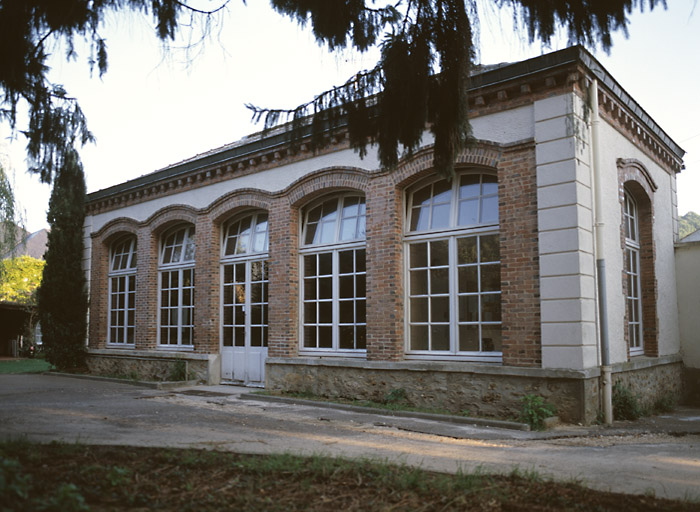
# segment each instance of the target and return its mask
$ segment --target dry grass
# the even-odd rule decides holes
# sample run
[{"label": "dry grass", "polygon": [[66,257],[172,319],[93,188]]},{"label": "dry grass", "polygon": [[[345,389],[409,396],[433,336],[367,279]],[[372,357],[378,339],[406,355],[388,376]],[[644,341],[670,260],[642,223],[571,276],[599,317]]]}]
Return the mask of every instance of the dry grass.
[{"label": "dry grass", "polygon": [[566,510],[683,511],[698,510],[697,503],[664,500],[649,496],[627,495],[594,491],[572,483],[558,483],[542,480],[535,474],[493,476],[480,474],[444,475],[407,467],[320,457],[303,458],[289,455],[259,456],[196,450],[53,444],[44,445],[21,442],[0,444],[0,508],[19,511],[44,510],[76,511],[83,510],[106,511],[138,510],[207,511],[223,510],[400,511],[465,511],[559,511]]}]

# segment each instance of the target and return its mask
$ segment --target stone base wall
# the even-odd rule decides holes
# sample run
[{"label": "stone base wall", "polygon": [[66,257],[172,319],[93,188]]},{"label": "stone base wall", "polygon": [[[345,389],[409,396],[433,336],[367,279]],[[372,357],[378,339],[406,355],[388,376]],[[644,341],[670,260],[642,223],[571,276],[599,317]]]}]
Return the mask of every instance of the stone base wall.
[{"label": "stone base wall", "polygon": [[[129,350],[92,349],[88,351],[86,360],[88,368],[92,374],[103,376],[126,378],[148,381],[160,381],[189,380],[211,385],[220,383],[220,360],[219,355],[172,352]],[[187,379],[182,379],[183,374]]]},{"label": "stone base wall", "polygon": [[657,401],[670,398],[676,402],[682,401],[683,393],[683,366],[680,356],[667,356],[656,358],[641,357],[613,367],[613,385],[618,382],[625,386],[638,396],[642,407],[652,409]]},{"label": "stone base wall", "polygon": [[529,394],[539,395],[557,407],[557,414],[566,422],[594,422],[598,411],[598,375],[580,371],[550,370],[465,363],[403,361],[395,363],[332,359],[294,358],[268,358],[266,368],[266,389],[313,393],[314,395],[381,401],[394,389],[404,389],[408,401],[414,406],[449,410],[455,413],[467,411],[469,415],[510,419],[520,416],[522,398]]},{"label": "stone base wall", "polygon": [[684,404],[700,406],[700,368],[695,368],[683,367],[683,385],[684,389],[683,400]]},{"label": "stone base wall", "polygon": [[[564,422],[590,424],[598,420],[601,408],[600,377],[599,367],[580,371],[511,367],[481,364],[419,361],[379,362],[343,359],[287,358],[268,358],[266,366],[266,389],[271,390],[310,393],[321,396],[365,400],[383,401],[392,390],[402,389],[411,404],[418,407],[443,409],[458,413],[467,411],[470,415],[511,419],[520,416],[522,398],[529,394],[542,396],[545,401],[556,406],[558,415]],[[653,406],[656,401],[668,396],[681,397],[683,364],[677,355],[657,358],[643,358],[613,367],[613,382],[621,381],[641,397],[643,406]]]}]

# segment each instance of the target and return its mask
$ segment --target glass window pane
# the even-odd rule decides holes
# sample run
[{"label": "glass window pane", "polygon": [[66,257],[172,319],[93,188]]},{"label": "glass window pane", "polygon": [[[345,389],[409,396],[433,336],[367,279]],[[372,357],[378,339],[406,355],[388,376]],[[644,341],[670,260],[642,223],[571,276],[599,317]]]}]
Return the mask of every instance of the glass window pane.
[{"label": "glass window pane", "polygon": [[461,201],[459,204],[459,214],[458,225],[463,226],[468,226],[473,225],[478,223],[478,217],[479,199],[468,199],[470,200]]},{"label": "glass window pane", "polygon": [[319,266],[318,275],[331,275],[333,266],[332,263],[332,253],[324,253],[318,255],[318,261]]},{"label": "glass window pane", "polygon": [[432,189],[431,185],[427,185],[413,193],[412,202],[412,206],[416,207],[421,205],[428,206],[430,203],[432,193]]},{"label": "glass window pane", "polygon": [[308,324],[317,323],[317,302],[304,302],[304,323]]},{"label": "glass window pane", "polygon": [[357,218],[351,218],[342,220],[341,225],[340,240],[343,241],[352,240],[356,238],[357,234]]},{"label": "glass window pane", "polygon": [[359,273],[366,271],[366,249],[355,249],[355,271]]},{"label": "glass window pane", "polygon": [[348,275],[339,277],[339,298],[350,298],[354,297],[354,275]]},{"label": "glass window pane", "polygon": [[314,300],[317,298],[316,296],[317,289],[316,291],[317,279],[304,279],[304,300]]},{"label": "glass window pane", "polygon": [[449,263],[449,244],[448,240],[440,240],[438,241],[430,242],[430,267],[443,266],[447,266]]},{"label": "glass window pane", "polygon": [[326,278],[318,278],[318,299],[332,299],[332,280],[331,276]]},{"label": "glass window pane", "polygon": [[362,324],[366,323],[366,300],[357,300],[355,303],[356,318],[355,321],[358,324]]},{"label": "glass window pane", "polygon": [[466,237],[457,239],[458,264],[476,263],[478,261],[477,242],[477,237]]},{"label": "glass window pane", "polygon": [[359,325],[355,327],[356,338],[355,345],[355,349],[362,350],[366,349],[366,327],[363,325]]},{"label": "glass window pane", "polygon": [[333,320],[332,313],[332,302],[328,301],[329,302],[318,302],[318,323],[323,324],[332,324]]},{"label": "glass window pane", "polygon": [[343,325],[339,327],[339,349],[355,349],[355,332],[354,326],[350,325]]},{"label": "glass window pane", "polygon": [[441,351],[445,351],[449,350],[450,346],[449,333],[449,325],[431,325],[431,350]]},{"label": "glass window pane", "polygon": [[429,229],[429,215],[430,211],[429,207],[421,207],[419,208],[413,208],[411,214],[411,218],[410,231],[423,231]]},{"label": "glass window pane", "polygon": [[419,268],[423,268],[427,267],[427,243],[423,242],[424,243],[414,243],[409,246],[410,266],[411,269]]},{"label": "glass window pane", "polygon": [[480,243],[481,255],[480,262],[495,262],[500,260],[500,252],[499,239],[498,235],[488,235],[486,236],[480,236]]},{"label": "glass window pane", "polygon": [[332,327],[326,327],[322,326],[318,328],[318,337],[319,335],[318,344],[319,348],[332,348]]},{"label": "glass window pane", "polygon": [[482,309],[483,307],[482,316],[482,321],[487,322],[501,322],[501,298],[500,294],[485,294],[481,296]]},{"label": "glass window pane", "polygon": [[463,174],[460,179],[460,183],[459,196],[461,199],[468,198],[478,197],[480,193],[479,187],[480,175],[478,174]]},{"label": "glass window pane", "polygon": [[480,223],[494,223],[498,222],[498,217],[499,213],[498,208],[498,198],[495,196],[491,196],[482,198],[481,209],[481,216]]},{"label": "glass window pane", "polygon": [[410,272],[410,288],[409,293],[412,295],[424,295],[428,293],[427,270],[414,270]]},{"label": "glass window pane", "polygon": [[412,325],[410,329],[410,350],[428,350],[429,346],[428,325]]},{"label": "glass window pane", "polygon": [[500,291],[500,287],[501,283],[500,278],[500,265],[498,264],[481,265],[481,291]]},{"label": "glass window pane", "polygon": [[459,322],[479,322],[478,309],[478,295],[459,296]]},{"label": "glass window pane", "polygon": [[484,325],[482,328],[482,350],[485,352],[502,352],[502,344],[501,325]]},{"label": "glass window pane", "polygon": [[444,294],[449,293],[449,275],[448,268],[439,268],[437,269],[431,269],[430,274],[430,290],[431,294]]},{"label": "glass window pane", "polygon": [[478,277],[477,266],[468,266],[464,267],[459,267],[458,273],[459,277],[459,293],[473,293],[478,292]]},{"label": "glass window pane", "polygon": [[339,259],[339,274],[351,274],[354,270],[354,257],[355,251],[351,250],[349,251],[343,251],[339,252],[338,261]]},{"label": "glass window pane", "polygon": [[492,175],[484,174],[481,176],[482,180],[482,195],[498,194],[498,186],[497,177]]},{"label": "glass window pane", "polygon": [[451,206],[448,202],[448,204],[437,205],[433,207],[432,217],[431,222],[431,229],[439,229],[448,227],[450,224],[450,214]]},{"label": "glass window pane", "polygon": [[305,245],[312,245],[316,237],[316,233],[318,228],[318,223],[307,223],[305,227],[306,232],[304,242]]},{"label": "glass window pane", "polygon": [[449,297],[433,297],[430,299],[431,311],[430,316],[431,322],[449,322],[450,318],[449,309]]},{"label": "glass window pane", "polygon": [[479,329],[478,325],[459,325],[459,351],[476,352],[480,350],[479,343]]},{"label": "glass window pane", "polygon": [[339,306],[339,323],[344,324],[354,323],[354,301],[340,301]]},{"label": "glass window pane", "polygon": [[428,322],[428,298],[410,298],[410,322]]},{"label": "glass window pane", "polygon": [[452,189],[452,184],[446,180],[441,180],[433,184],[433,204],[448,203],[451,201]]},{"label": "glass window pane", "polygon": [[304,348],[316,348],[317,344],[317,334],[315,325],[310,327],[308,326],[304,328]]},{"label": "glass window pane", "polygon": [[308,255],[304,257],[304,276],[308,277],[317,275],[317,262],[316,255]]}]

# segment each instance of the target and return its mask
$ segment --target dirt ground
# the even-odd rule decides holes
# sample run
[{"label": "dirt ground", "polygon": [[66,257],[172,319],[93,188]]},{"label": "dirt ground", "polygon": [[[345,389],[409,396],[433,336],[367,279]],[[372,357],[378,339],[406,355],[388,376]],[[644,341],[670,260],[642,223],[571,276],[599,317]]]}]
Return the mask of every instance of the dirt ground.
[{"label": "dirt ground", "polygon": [[245,455],[204,450],[97,446],[74,444],[34,444],[18,441],[0,444],[0,503],[10,511],[50,510],[73,511],[171,510],[176,511],[201,510],[395,510],[555,511],[569,510],[680,511],[700,510],[698,502],[674,501],[641,495],[629,495],[591,490],[574,483],[554,483],[531,473],[515,473],[508,476],[491,476],[483,474],[451,475],[423,471],[414,468],[319,457],[304,458],[288,455],[273,456]]}]

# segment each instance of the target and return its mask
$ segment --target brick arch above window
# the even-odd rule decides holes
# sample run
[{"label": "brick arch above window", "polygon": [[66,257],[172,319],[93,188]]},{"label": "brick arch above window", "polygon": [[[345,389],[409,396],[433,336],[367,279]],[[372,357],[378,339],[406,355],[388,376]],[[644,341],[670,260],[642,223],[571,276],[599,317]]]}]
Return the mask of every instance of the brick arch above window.
[{"label": "brick arch above window", "polygon": [[333,168],[316,172],[306,176],[291,185],[288,189],[288,193],[289,202],[292,207],[298,208],[324,195],[331,194],[338,192],[349,191],[359,192],[364,196],[369,187],[369,174],[365,171],[360,169],[352,168],[341,169],[337,168]]},{"label": "brick arch above window", "polygon": [[647,197],[651,198],[658,189],[658,186],[647,169],[639,160],[618,158],[616,162],[618,171],[619,182],[621,185],[630,182],[635,182],[643,189]]},{"label": "brick arch above window", "polygon": [[127,234],[137,236],[138,230],[138,222],[130,218],[122,217],[113,220],[104,225],[101,229],[91,235],[92,238],[98,240],[102,243],[108,246],[112,244],[116,240]]},{"label": "brick arch above window", "polygon": [[[503,153],[502,148],[497,144],[478,140],[473,146],[462,151],[458,156],[455,163],[457,172],[466,167],[474,167],[481,168],[487,171],[496,171],[501,161]],[[399,188],[404,188],[434,173],[433,158],[433,148],[429,147],[416,153],[412,157],[401,162],[398,168],[392,175],[393,183]]]},{"label": "brick arch above window", "polygon": [[177,224],[184,223],[195,224],[200,213],[195,208],[184,205],[170,205],[156,212],[144,222],[150,229],[154,236],[159,236]]},{"label": "brick arch above window", "polygon": [[272,195],[267,192],[255,189],[240,189],[227,194],[213,202],[208,209],[210,215],[215,224],[219,224],[223,223],[247,210],[264,210],[268,211],[272,208],[273,200]]},{"label": "brick arch above window", "polygon": [[[617,159],[621,221],[620,230],[620,240],[623,257],[622,291],[628,303],[635,295],[640,302],[641,330],[640,337],[644,355],[652,357],[658,356],[658,321],[657,314],[658,286],[655,269],[656,255],[654,240],[653,211],[654,193],[658,188],[645,167],[637,160]],[[626,195],[634,201],[638,234],[636,242],[638,257],[638,268],[630,274],[630,253],[626,227],[629,216],[625,214]],[[625,313],[625,330],[624,334],[628,349],[628,354],[631,354],[629,325],[631,320],[639,321],[630,317],[629,303]],[[639,294],[629,289],[631,276],[636,272],[639,285]]]}]

